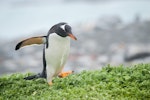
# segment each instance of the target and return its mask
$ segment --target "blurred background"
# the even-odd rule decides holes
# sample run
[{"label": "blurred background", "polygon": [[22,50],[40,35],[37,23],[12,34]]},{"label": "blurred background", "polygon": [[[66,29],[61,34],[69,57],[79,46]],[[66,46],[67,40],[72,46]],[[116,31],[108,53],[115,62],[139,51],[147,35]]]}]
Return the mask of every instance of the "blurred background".
[{"label": "blurred background", "polygon": [[15,51],[15,47],[17,43],[24,39],[34,36],[46,35],[51,26],[57,23],[62,22],[67,22],[72,26],[74,35],[78,38],[78,41],[71,41],[71,52],[68,61],[64,70],[74,70],[75,72],[79,72],[83,70],[94,70],[99,69],[109,64],[113,66],[122,65],[129,66],[134,64],[143,63],[150,63],[150,0],[0,0],[0,75],[13,73],[20,72],[24,73],[28,72],[37,73],[41,72],[43,66],[42,63],[42,50],[43,46],[39,46],[35,45],[33,46],[23,48],[18,51]]}]

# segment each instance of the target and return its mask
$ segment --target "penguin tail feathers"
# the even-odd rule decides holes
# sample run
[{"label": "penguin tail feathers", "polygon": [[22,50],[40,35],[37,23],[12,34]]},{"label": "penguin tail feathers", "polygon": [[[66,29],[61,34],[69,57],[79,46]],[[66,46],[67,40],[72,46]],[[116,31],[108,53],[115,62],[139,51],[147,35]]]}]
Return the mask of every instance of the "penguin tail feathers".
[{"label": "penguin tail feathers", "polygon": [[29,38],[18,43],[16,46],[15,50],[21,49],[20,48],[28,45],[37,44],[42,44],[46,43],[46,36],[38,36],[40,37],[35,37]]}]

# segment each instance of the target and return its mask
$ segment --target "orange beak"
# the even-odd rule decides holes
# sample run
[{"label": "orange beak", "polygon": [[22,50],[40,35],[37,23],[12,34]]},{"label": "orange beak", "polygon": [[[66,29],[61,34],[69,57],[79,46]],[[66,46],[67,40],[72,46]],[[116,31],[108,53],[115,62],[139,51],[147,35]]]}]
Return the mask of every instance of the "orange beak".
[{"label": "orange beak", "polygon": [[78,40],[77,39],[73,34],[69,33],[68,36],[74,40]]}]

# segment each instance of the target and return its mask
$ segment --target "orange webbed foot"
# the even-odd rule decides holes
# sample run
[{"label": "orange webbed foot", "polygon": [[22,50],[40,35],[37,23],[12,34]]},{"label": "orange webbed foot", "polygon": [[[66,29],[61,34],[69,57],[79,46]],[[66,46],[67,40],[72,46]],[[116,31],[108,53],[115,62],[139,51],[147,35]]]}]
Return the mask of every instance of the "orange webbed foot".
[{"label": "orange webbed foot", "polygon": [[52,82],[48,82],[48,83],[51,87],[53,83]]},{"label": "orange webbed foot", "polygon": [[73,73],[73,71],[69,71],[65,72],[61,72],[58,76],[61,78],[67,77],[69,75]]}]

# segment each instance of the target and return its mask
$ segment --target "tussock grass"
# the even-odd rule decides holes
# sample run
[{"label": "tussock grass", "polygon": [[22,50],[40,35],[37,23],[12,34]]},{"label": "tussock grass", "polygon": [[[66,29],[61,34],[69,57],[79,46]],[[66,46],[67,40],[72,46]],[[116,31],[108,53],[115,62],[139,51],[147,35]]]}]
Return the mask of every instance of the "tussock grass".
[{"label": "tussock grass", "polygon": [[65,78],[54,78],[52,87],[48,85],[45,79],[25,80],[23,78],[31,74],[24,74],[26,75],[16,73],[16,74],[9,75],[11,76],[6,75],[0,78],[0,100],[104,100],[102,99],[109,100],[113,100],[111,99],[120,100],[150,100],[150,64],[139,64],[131,67],[124,67],[122,66],[112,67],[109,65],[106,67],[102,68],[102,70],[92,71],[84,71],[79,74],[74,74],[69,76]]}]

